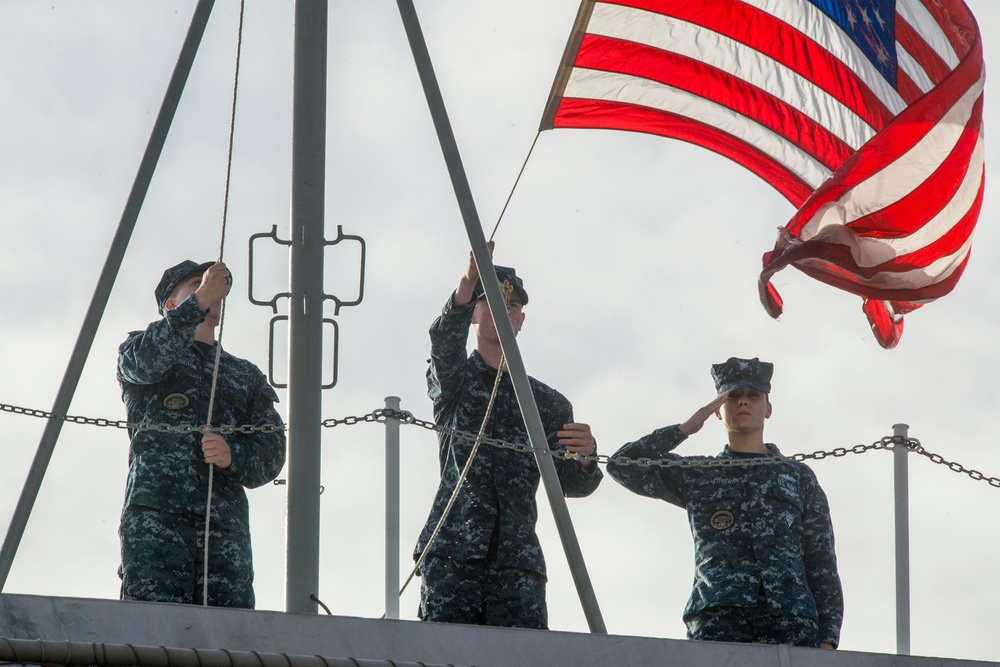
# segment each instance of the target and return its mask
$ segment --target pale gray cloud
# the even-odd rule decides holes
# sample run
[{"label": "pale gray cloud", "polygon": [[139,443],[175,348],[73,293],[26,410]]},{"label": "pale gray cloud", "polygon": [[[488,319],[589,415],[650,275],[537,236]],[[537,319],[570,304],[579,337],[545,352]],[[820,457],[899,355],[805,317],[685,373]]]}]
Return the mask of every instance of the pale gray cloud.
[{"label": "pale gray cloud", "polygon": [[[991,475],[1000,475],[1000,456],[992,443],[1000,358],[998,205],[989,186],[969,268],[954,293],[907,317],[907,328],[897,350],[879,349],[860,310],[860,300],[789,270],[776,277],[787,311],[776,323],[760,308],[755,287],[761,256],[793,211],[765,182],[713,153],[673,141],[625,133],[560,130],[543,133],[497,235],[497,262],[517,266],[533,296],[520,342],[528,371],[567,393],[579,419],[593,423],[603,453],[658,426],[683,420],[713,395],[708,366],[733,354],[775,361],[774,415],[767,434],[789,454],[873,442],[904,421],[927,448]],[[0,4],[0,224],[0,282],[6,289],[0,328],[0,402],[47,409],[55,395],[194,7],[192,0],[74,2],[7,0]],[[428,326],[458,279],[469,248],[401,25],[393,3],[331,2],[327,236],[339,225],[368,239],[366,301],[340,314],[340,384],[324,398],[325,417],[365,413],[394,393],[419,417],[431,416],[424,385]],[[74,413],[117,419],[124,415],[114,374],[116,348],[126,333],[156,317],[151,293],[162,269],[185,257],[212,258],[218,250],[238,4],[219,0],[73,406]],[[484,226],[491,229],[527,152],[577,7],[576,0],[481,2],[441,0],[416,3]],[[990,514],[999,490],[914,457],[911,464],[914,653],[996,660],[992,639],[998,583],[990,576],[1000,545]],[[287,236],[291,117],[291,14],[283,3],[248,3],[226,256],[238,285],[228,304],[224,345],[266,366],[268,311],[246,302],[247,236],[276,226]],[[122,431],[66,425],[6,590],[14,592],[116,598],[117,524],[126,471],[127,438]],[[609,481],[593,497],[569,503],[609,629],[614,633],[683,637],[680,616],[691,580],[691,547],[683,511],[633,495]],[[367,424],[324,431],[321,598],[338,614],[379,617],[382,611],[382,431]],[[842,646],[854,650],[893,652],[891,455],[877,452],[813,464],[831,500],[848,606]],[[284,606],[284,487],[268,487],[251,493],[259,606],[276,610]],[[436,448],[430,433],[404,428],[402,560],[424,522],[437,481]],[[0,517],[10,517],[42,429],[42,421],[1,412],[8,486],[0,495]],[[587,630],[542,496],[540,531],[550,566],[550,616],[553,629]],[[288,284],[284,252],[261,245],[255,276],[259,296]],[[328,252],[330,283],[349,293],[355,249],[349,245]],[[1000,29],[1000,12],[992,0],[969,0],[987,39],[988,70],[998,60],[988,39]],[[681,450],[703,454],[721,449],[723,430],[713,423]],[[987,160],[996,161],[1000,147],[992,137],[996,83],[987,81]],[[401,601],[405,618],[416,618],[416,585]]]}]

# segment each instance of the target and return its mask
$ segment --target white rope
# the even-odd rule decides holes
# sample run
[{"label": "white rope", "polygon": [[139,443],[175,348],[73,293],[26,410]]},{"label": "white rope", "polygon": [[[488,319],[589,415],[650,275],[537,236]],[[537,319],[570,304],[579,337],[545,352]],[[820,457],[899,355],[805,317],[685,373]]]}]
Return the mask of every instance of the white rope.
[{"label": "white rope", "polygon": [[492,241],[496,233],[514,193],[518,185],[527,163],[530,158],[540,135],[540,130],[536,135],[522,164],[511,190],[499,215],[496,223],[488,240]]},{"label": "white rope", "polygon": [[469,455],[454,489],[428,541],[417,560],[413,569],[399,591],[399,595],[402,596],[406,588],[421,567],[432,545],[436,539],[456,500],[478,451],[498,392],[506,359],[502,356],[493,388],[480,429]]},{"label": "white rope", "polygon": [[[238,27],[238,32],[228,148],[226,176],[218,262],[222,262],[224,253],[233,153],[235,121],[245,5],[245,0],[241,0]],[[211,513],[215,465],[208,463],[209,471],[205,517],[203,565],[203,606],[208,606],[208,591]],[[221,346],[225,317],[225,296],[220,303],[219,326],[206,423],[205,434],[211,429],[221,356]],[[230,289],[232,282],[230,273]]]}]

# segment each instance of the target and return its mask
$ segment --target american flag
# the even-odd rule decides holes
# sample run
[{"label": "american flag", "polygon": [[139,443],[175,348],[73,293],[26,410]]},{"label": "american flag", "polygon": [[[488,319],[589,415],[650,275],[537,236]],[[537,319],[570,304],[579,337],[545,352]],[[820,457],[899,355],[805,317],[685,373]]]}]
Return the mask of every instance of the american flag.
[{"label": "american flag", "polygon": [[816,279],[859,295],[877,341],[888,349],[898,344],[905,314],[953,290],[966,265],[984,191],[983,105],[984,63],[978,26],[962,0],[584,0],[542,120],[541,128],[599,128],[638,131],[686,140],[725,155],[759,175],[785,196],[799,211],[780,230],[775,248],[764,255],[759,285],[762,304],[773,318],[782,314],[782,300],[769,279],[788,264]]}]

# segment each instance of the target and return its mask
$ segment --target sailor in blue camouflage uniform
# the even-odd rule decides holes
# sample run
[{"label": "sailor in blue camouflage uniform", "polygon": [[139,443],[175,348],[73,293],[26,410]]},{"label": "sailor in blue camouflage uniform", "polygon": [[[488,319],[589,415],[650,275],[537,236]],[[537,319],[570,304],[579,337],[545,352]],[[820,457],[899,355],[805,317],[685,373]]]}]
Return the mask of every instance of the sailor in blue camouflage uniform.
[{"label": "sailor in blue camouflage uniform", "polygon": [[[122,599],[197,604],[203,604],[204,529],[210,464],[214,464],[208,570],[208,605],[251,609],[255,605],[248,502],[244,487],[255,488],[273,480],[285,464],[285,438],[282,430],[227,434],[166,432],[140,429],[130,431],[129,472],[120,526]],[[221,301],[231,289],[232,277],[224,263],[186,261],[165,271],[154,293],[162,318],[141,331],[132,332],[120,347],[117,374],[130,423],[205,426],[216,355],[215,327],[219,325]],[[211,424],[232,426],[282,424],[275,407],[278,397],[256,365],[222,351]]]},{"label": "sailor in blue camouflage uniform", "polygon": [[[533,454],[483,444],[479,448],[461,490],[437,537],[431,542],[420,572],[422,584],[419,618],[428,621],[546,629],[548,621],[545,597],[546,569],[536,530],[537,510],[535,499],[540,477]],[[436,424],[474,434],[468,438],[439,433],[440,486],[414,552],[415,561],[425,549],[458,480],[486,414],[502,357],[498,335],[483,293],[476,264],[471,255],[467,270],[430,331],[432,359],[426,376]],[[583,454],[596,454],[596,442],[588,425],[574,422],[571,403],[562,394],[533,378],[529,378],[550,448]],[[504,374],[483,435],[509,442],[528,444],[529,440],[508,374]],[[592,494],[603,477],[595,462],[554,458],[563,493],[572,498]],[[524,321],[522,307],[529,301],[521,280],[511,268],[495,267],[507,297],[508,311],[516,334]],[[475,351],[466,355],[470,324],[475,332]]]},{"label": "sailor in blue camouflage uniform", "polygon": [[[635,493],[664,500],[687,510],[694,543],[695,567],[694,586],[683,615],[689,639],[764,643],[837,648],[843,614],[843,595],[837,568],[833,532],[827,499],[812,470],[801,462],[711,467],[651,467],[611,462],[606,468],[615,480]],[[776,446],[763,440],[764,422],[773,412],[769,397],[773,364],[757,360],[732,358],[711,368],[719,396],[682,424],[664,427],[619,449],[614,457],[661,459],[710,462],[782,456]],[[699,431],[712,413],[724,421],[729,443],[719,456],[680,456],[671,452],[689,436]]]}]

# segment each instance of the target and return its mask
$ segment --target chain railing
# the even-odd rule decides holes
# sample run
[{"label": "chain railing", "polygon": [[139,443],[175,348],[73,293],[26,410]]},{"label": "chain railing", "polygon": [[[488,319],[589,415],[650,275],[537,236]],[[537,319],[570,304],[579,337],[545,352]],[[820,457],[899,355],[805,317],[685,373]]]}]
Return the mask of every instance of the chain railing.
[{"label": "chain railing", "polygon": [[[0,403],[0,412],[4,412],[45,419],[56,419],[71,423],[121,429],[134,431],[145,430],[168,433],[202,433],[206,428],[202,425],[181,425],[146,422],[129,422],[125,420],[113,420],[71,415],[60,415],[49,411],[27,408]],[[286,426],[279,424],[263,424],[259,425],[223,425],[211,427],[213,432],[225,435],[236,433],[249,434],[257,432],[268,433],[284,430]]]},{"label": "chain railing", "polygon": [[[994,488],[1000,488],[1000,477],[992,477],[926,450],[917,439],[903,436],[886,436],[869,444],[861,444],[787,456],[768,456],[756,458],[642,458],[616,457],[604,454],[587,455],[559,450],[538,450],[557,458],[581,460],[586,462],[595,461],[599,464],[634,465],[642,467],[743,467],[835,458],[877,450],[892,450],[899,445],[957,473],[966,475],[976,481],[984,481]],[[70,423],[131,430],[144,430],[169,433],[202,433],[205,426],[160,424],[56,414],[48,411],[27,408],[0,403],[0,411],[44,419],[61,419]],[[326,428],[356,425],[362,423],[384,423],[390,419],[472,442],[477,439],[477,434],[449,428],[415,417],[411,412],[381,408],[363,415],[323,419],[322,426]],[[286,425],[272,424],[256,425],[225,425],[213,427],[213,431],[223,435],[235,433],[250,434],[258,432],[269,433],[287,429]],[[529,444],[511,442],[483,436],[481,442],[495,447],[534,454],[536,449]]]}]

